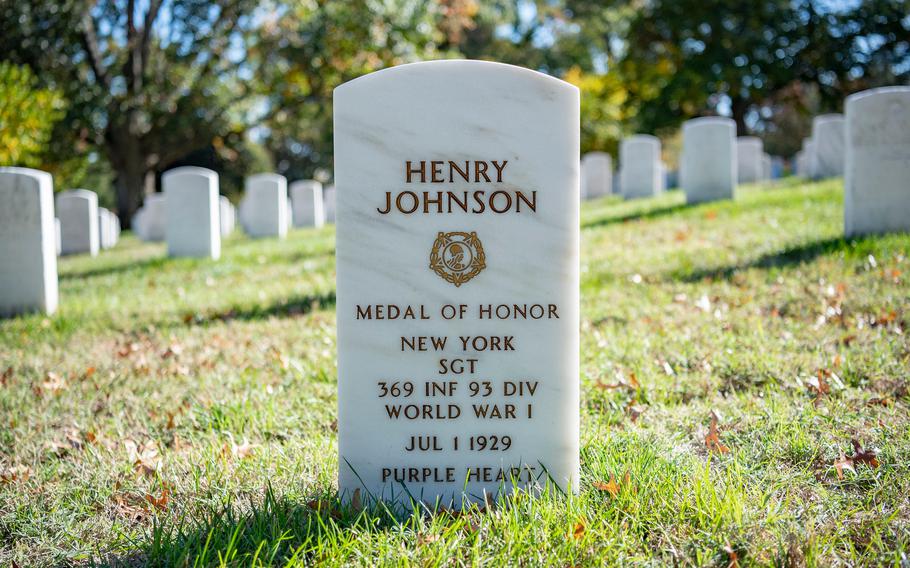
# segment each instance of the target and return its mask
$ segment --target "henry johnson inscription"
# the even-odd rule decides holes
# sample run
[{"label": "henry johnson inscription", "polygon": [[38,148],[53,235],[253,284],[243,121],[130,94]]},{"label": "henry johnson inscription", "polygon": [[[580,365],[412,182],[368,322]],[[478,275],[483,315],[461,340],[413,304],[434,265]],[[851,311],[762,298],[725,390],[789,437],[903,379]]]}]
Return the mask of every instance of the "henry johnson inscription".
[{"label": "henry johnson inscription", "polygon": [[335,90],[335,145],[337,204],[337,282],[339,425],[339,488],[348,499],[359,489],[363,495],[408,504],[419,502],[461,506],[463,500],[518,489],[538,490],[552,483],[564,490],[578,488],[578,92],[574,87],[550,77],[516,67],[476,61],[445,61],[407,65],[367,75]]}]

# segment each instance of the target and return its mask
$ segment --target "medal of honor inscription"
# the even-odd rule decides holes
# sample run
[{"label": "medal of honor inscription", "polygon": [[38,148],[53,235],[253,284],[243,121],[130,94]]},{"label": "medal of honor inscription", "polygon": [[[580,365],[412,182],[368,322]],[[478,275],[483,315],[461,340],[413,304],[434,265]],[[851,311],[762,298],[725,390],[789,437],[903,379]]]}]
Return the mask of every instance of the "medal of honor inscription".
[{"label": "medal of honor inscription", "polygon": [[579,92],[573,85],[533,71],[497,63],[455,60],[409,64],[373,73],[339,86],[334,92],[335,178],[337,197],[337,278],[339,491],[348,501],[355,495],[413,506],[421,503],[451,507],[518,490],[577,490],[579,470]]}]

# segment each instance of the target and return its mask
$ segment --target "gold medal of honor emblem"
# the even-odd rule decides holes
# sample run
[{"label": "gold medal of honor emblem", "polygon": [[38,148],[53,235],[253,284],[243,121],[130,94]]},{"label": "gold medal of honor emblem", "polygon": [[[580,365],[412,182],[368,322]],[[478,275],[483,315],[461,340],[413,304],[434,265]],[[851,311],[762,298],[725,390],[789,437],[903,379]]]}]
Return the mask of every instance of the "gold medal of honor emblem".
[{"label": "gold medal of honor emblem", "polygon": [[430,257],[430,268],[442,278],[458,287],[473,278],[485,268],[485,256],[482,245],[475,232],[439,232],[432,249]]}]

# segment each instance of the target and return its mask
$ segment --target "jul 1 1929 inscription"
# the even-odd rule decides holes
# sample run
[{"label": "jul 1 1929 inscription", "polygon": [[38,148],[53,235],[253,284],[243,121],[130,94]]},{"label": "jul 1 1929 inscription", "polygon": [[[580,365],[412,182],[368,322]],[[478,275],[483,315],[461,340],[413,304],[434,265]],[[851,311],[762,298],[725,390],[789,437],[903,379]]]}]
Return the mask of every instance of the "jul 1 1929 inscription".
[{"label": "jul 1 1929 inscription", "polygon": [[509,65],[474,61],[436,61],[401,66],[367,75],[338,87],[334,92],[337,268],[339,490],[349,500],[358,489],[364,497],[410,504],[419,502],[459,507],[466,501],[521,489],[536,491],[553,484],[564,490],[577,490],[579,462],[578,310],[579,94],[575,87],[545,75]]}]

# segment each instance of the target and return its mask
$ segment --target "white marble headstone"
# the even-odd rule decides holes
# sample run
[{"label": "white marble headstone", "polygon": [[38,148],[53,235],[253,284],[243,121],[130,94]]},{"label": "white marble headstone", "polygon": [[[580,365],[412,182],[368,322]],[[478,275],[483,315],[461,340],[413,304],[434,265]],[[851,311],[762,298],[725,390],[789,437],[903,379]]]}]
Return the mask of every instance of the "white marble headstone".
[{"label": "white marble headstone", "polygon": [[245,181],[245,189],[243,219],[244,230],[252,237],[275,237],[284,238],[287,233],[288,224],[287,219],[288,212],[287,181],[282,175],[271,173],[263,173],[248,177]]},{"label": "white marble headstone", "polygon": [[619,153],[620,167],[620,183],[622,195],[627,199],[633,198],[650,197],[658,194],[662,191],[661,144],[656,136],[638,134],[625,139],[621,143]]},{"label": "white marble headstone", "polygon": [[62,253],[62,248],[61,227],[59,219],[55,217],[54,220],[55,230],[56,252],[57,256],[60,256]]},{"label": "white marble headstone", "polygon": [[604,152],[594,151],[584,155],[581,160],[581,193],[583,199],[592,199],[612,193],[612,159],[609,153]]},{"label": "white marble headstone", "polygon": [[53,185],[52,176],[48,173],[28,168],[0,167],[0,317],[35,311],[51,314],[56,310],[58,303],[58,290]]},{"label": "white marble headstone", "polygon": [[763,144],[760,138],[749,136],[743,136],[736,139],[737,171],[737,179],[739,183],[751,183],[760,181],[763,177],[762,164]]},{"label": "white marble headstone", "polygon": [[217,172],[204,168],[187,166],[169,170],[162,175],[162,188],[168,204],[167,211],[166,236],[168,255],[172,257],[193,257],[219,259],[221,251],[221,234],[219,217],[219,180]]},{"label": "white marble headstone", "polygon": [[736,124],[732,119],[721,117],[701,117],[684,122],[682,128],[683,144],[681,160],[682,184],[688,203],[697,203],[722,199],[729,199],[733,197],[736,183]]},{"label": "white marble headstone", "polygon": [[100,247],[98,237],[98,213],[97,196],[94,192],[83,189],[74,189],[62,192],[56,196],[56,213],[61,222],[61,242],[63,255],[88,253],[93,256],[97,255]]},{"label": "white marble headstone", "polygon": [[219,217],[220,233],[223,238],[229,235],[234,231],[235,225],[235,209],[233,205],[226,196],[219,196]]},{"label": "white marble headstone", "polygon": [[560,488],[578,490],[579,462],[579,91],[572,85],[526,69],[496,63],[458,60],[411,64],[376,72],[338,87],[334,92],[335,180],[338,190],[337,231],[337,286],[340,488],[345,499],[364,489],[362,497],[462,504],[462,496],[475,500],[517,487],[535,490],[550,477]]},{"label": "white marble headstone", "polygon": [[762,175],[761,180],[767,181],[771,180],[772,174],[772,161],[771,156],[767,153],[763,152],[761,157],[762,171]]},{"label": "white marble headstone", "polygon": [[842,114],[827,114],[818,116],[813,119],[812,131],[813,149],[815,153],[815,168],[814,177],[819,179],[823,178],[838,177],[843,176],[845,159],[844,136],[845,120]]},{"label": "white marble headstone", "polygon": [[292,201],[294,224],[298,227],[322,227],[325,220],[323,205],[323,193],[322,184],[315,180],[299,180],[290,184],[289,189]]},{"label": "white marble headstone", "polygon": [[896,86],[868,90],[847,97],[845,105],[846,122],[845,215],[845,233],[849,236],[873,233],[910,231],[910,86]]},{"label": "white marble headstone", "polygon": [[146,195],[143,206],[143,213],[141,221],[142,230],[141,239],[148,241],[164,241],[166,237],[167,209],[167,202],[165,194],[162,192]]},{"label": "white marble headstone", "polygon": [[323,197],[323,203],[325,223],[331,224],[335,224],[336,200],[336,191],[334,185],[330,185],[324,188]]},{"label": "white marble headstone", "polygon": [[100,206],[98,209],[98,238],[100,249],[107,249],[114,246],[114,235],[113,216],[109,210]]}]

